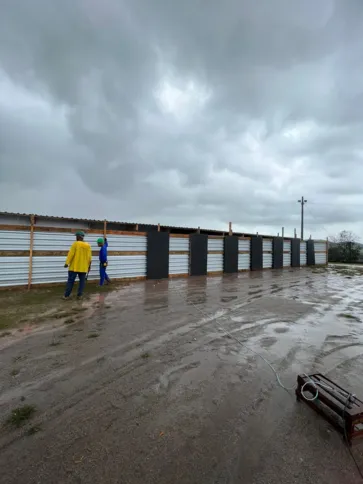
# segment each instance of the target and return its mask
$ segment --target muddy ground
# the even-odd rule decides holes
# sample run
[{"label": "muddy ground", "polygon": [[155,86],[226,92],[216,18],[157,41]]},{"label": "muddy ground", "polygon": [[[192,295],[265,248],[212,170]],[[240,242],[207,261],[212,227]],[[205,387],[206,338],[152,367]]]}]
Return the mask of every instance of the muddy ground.
[{"label": "muddy ground", "polygon": [[[36,291],[27,295],[14,292],[0,293],[0,393],[0,480],[2,484],[104,483],[137,484],[205,484],[243,483],[250,484],[287,484],[300,483],[353,484],[362,482],[340,434],[303,403],[297,403],[293,392],[288,393],[279,387],[271,370],[261,359],[224,334],[219,324],[274,364],[286,386],[294,387],[298,372],[328,372],[331,378],[363,398],[363,268],[331,267],[327,269],[270,271],[214,278],[195,278],[134,284],[103,293],[94,290],[84,301],[60,301],[58,289]],[[362,443],[352,447],[357,460],[363,468]],[[14,410],[25,405],[28,413],[21,422]]]}]

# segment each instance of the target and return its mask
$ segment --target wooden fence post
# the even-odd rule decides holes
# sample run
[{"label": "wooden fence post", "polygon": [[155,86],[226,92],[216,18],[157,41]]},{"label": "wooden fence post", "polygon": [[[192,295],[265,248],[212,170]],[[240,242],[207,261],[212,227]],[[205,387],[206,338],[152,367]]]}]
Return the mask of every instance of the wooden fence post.
[{"label": "wooden fence post", "polygon": [[29,262],[28,283],[28,290],[30,290],[32,281],[33,258],[33,254],[34,236],[34,223],[35,219],[34,215],[31,215],[30,218],[31,225],[30,228],[30,241]]}]

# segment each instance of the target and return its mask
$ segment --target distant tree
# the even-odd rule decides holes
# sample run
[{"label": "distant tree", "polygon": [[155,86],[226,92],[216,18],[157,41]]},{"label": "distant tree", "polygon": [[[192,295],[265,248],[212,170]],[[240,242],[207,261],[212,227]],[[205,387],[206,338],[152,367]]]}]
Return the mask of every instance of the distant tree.
[{"label": "distant tree", "polygon": [[329,262],[355,262],[359,259],[360,255],[361,247],[358,241],[358,237],[350,231],[341,231],[338,235],[329,238]]}]

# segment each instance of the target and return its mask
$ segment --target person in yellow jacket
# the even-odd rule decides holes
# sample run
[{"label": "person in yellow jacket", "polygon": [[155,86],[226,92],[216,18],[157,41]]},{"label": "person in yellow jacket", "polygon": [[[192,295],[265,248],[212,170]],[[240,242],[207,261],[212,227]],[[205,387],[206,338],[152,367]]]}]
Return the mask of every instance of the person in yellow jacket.
[{"label": "person in yellow jacket", "polygon": [[63,298],[67,300],[70,296],[77,276],[79,277],[79,283],[77,295],[78,298],[82,298],[86,282],[87,275],[91,267],[92,253],[90,244],[84,242],[85,233],[79,230],[76,234],[76,240],[72,245],[69,251],[64,267],[68,269],[68,279],[65,293]]}]

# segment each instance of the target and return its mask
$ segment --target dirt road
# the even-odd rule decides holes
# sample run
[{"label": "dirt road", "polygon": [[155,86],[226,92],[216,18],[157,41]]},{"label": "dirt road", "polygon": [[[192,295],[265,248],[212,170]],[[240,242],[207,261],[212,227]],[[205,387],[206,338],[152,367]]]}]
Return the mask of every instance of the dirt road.
[{"label": "dirt road", "polygon": [[[331,377],[363,398],[363,273],[358,269],[334,268],[270,271],[217,278],[195,278],[134,284],[112,292],[92,294],[87,301],[59,303],[52,295],[31,318],[32,323],[4,332],[0,342],[0,417],[4,423],[15,408],[27,405],[35,413],[17,429],[12,421],[1,428],[0,439],[1,484],[105,483],[120,484],[222,484],[226,483],[263,484],[353,484],[362,482],[339,434],[304,404],[296,402],[293,392],[288,393],[278,386],[273,373],[263,361],[224,334],[217,322],[274,364],[286,386],[294,387],[298,372],[328,371]],[[359,463],[363,467],[362,445],[352,448]],[[16,295],[8,298],[12,305]]]}]

